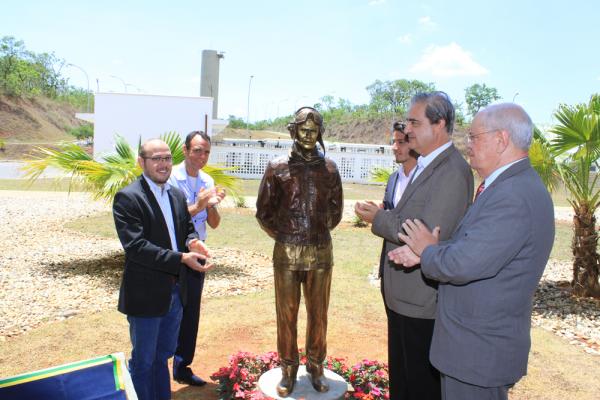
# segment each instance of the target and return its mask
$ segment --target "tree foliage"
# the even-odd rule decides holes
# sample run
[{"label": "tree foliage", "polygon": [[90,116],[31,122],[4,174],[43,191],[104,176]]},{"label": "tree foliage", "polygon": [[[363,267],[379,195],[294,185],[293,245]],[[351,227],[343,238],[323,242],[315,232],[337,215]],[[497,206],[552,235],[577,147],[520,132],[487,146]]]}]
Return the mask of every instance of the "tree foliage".
[{"label": "tree foliage", "polygon": [[68,85],[68,80],[61,75],[61,70],[67,65],[65,60],[58,57],[53,53],[37,53],[27,50],[23,41],[18,40],[11,36],[5,36],[0,39],[0,93],[12,96],[42,96],[67,102],[80,109],[87,103],[88,91]]},{"label": "tree foliage", "polygon": [[480,109],[485,107],[495,101],[501,99],[496,88],[490,87],[485,84],[474,84],[470,86],[465,89],[465,101],[467,104],[468,112],[473,118]]},{"label": "tree foliage", "polygon": [[405,114],[408,109],[410,103],[410,99],[416,94],[420,92],[429,92],[435,90],[434,83],[427,83],[417,80],[412,80],[400,79],[392,81],[383,81],[377,80],[366,88],[371,98],[369,106],[372,110],[378,113],[382,113]]},{"label": "tree foliage", "polygon": [[568,192],[568,200],[574,211],[573,225],[574,231],[572,245],[573,257],[573,278],[572,282],[573,292],[578,295],[600,297],[599,264],[599,255],[597,251],[598,237],[595,213],[600,205],[600,189],[598,185],[598,173],[592,173],[592,169],[597,168],[600,155],[600,95],[593,95],[587,104],[569,105],[560,105],[554,115],[558,122],[550,131],[555,137],[549,142],[536,137],[531,153],[533,164],[549,187],[547,177],[554,179],[557,173]]}]

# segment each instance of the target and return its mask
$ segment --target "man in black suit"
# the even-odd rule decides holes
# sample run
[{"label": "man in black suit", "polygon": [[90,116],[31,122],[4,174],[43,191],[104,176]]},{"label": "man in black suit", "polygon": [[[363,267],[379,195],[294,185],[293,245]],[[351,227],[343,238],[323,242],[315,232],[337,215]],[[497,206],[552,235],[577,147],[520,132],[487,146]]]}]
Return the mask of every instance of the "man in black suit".
[{"label": "man in black suit", "polygon": [[144,173],[135,181],[117,193],[114,200],[113,211],[116,229],[126,255],[125,265],[119,297],[118,310],[127,315],[130,328],[130,336],[133,348],[129,367],[135,389],[140,400],[170,399],[171,395],[167,361],[174,355],[182,312],[182,299],[186,298],[185,277],[188,269],[203,272],[212,268],[212,264],[202,265],[199,261],[207,258],[208,251],[195,232],[183,193],[167,184],[172,168],[172,157],[168,145],[160,140],[154,139],[146,142],[140,147],[138,162]]}]

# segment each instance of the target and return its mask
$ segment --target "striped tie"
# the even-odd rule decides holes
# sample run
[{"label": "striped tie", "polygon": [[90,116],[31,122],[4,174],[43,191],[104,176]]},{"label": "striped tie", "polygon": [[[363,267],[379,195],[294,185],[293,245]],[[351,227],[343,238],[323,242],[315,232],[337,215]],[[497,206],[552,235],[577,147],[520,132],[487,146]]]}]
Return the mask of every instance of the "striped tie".
[{"label": "striped tie", "polygon": [[475,199],[473,200],[476,200],[480,194],[484,191],[485,187],[485,181],[486,180],[482,181],[480,185],[479,185],[475,195]]}]

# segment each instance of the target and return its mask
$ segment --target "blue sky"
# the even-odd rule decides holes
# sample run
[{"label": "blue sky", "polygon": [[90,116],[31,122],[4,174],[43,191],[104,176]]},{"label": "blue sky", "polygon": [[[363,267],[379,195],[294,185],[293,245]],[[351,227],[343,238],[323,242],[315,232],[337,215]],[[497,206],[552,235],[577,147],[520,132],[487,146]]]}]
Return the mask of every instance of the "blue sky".
[{"label": "blue sky", "polygon": [[[173,1],[169,3],[161,1],[22,1],[4,3],[0,12],[0,36],[12,36],[24,41],[28,49],[37,52],[54,52],[57,56],[81,67],[88,73],[92,90],[110,91],[122,92],[124,80],[130,93],[198,96],[202,49],[212,49],[225,52],[220,71],[219,117],[225,118],[231,114],[246,118],[249,76],[254,75],[251,86],[250,121],[292,113],[299,106],[316,102],[324,95],[345,98],[356,104],[368,103],[369,97],[365,88],[376,80],[415,79],[433,83],[457,101],[464,102],[464,89],[474,83],[484,83],[497,88],[504,101],[514,100],[524,106],[537,124],[551,124],[553,112],[560,103],[574,104],[587,101],[592,93],[600,92],[600,54],[598,50],[600,3],[592,0],[483,2],[462,0],[413,2],[393,0],[275,1]],[[87,87],[84,74],[76,68],[66,67],[62,71],[75,86]]]}]

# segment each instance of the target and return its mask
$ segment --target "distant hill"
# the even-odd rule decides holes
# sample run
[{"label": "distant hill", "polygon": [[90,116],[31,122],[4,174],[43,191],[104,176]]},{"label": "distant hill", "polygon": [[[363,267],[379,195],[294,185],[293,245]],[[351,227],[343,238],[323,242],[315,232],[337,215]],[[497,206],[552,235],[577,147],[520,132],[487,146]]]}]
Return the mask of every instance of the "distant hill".
[{"label": "distant hill", "polygon": [[82,125],[83,121],[75,118],[76,110],[70,105],[63,102],[54,101],[44,97],[27,98],[21,97],[12,97],[0,95],[0,138],[5,144],[5,150],[0,152],[0,159],[20,159],[36,145],[45,145],[65,141],[73,141],[74,137],[67,133],[70,128]]},{"label": "distant hill", "polygon": [[[325,140],[333,142],[362,143],[369,144],[390,144],[391,127],[394,121],[390,118],[378,118],[380,119],[362,120],[348,120],[337,122],[332,122],[326,125]],[[239,129],[226,128],[214,138],[265,139],[290,138],[289,133],[283,130],[280,132],[263,130],[259,131]],[[452,135],[454,143],[461,152],[466,156],[466,150],[465,135],[466,127],[458,127]]]}]

